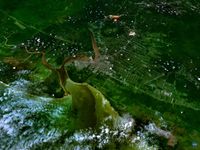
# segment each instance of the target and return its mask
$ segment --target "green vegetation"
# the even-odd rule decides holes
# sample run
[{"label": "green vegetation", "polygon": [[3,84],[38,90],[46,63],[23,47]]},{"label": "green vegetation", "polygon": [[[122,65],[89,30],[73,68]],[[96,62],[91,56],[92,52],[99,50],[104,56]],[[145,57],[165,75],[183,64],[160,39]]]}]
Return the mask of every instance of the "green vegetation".
[{"label": "green vegetation", "polygon": [[62,1],[48,0],[41,1],[37,0],[9,0],[11,1],[1,0],[0,5],[0,108],[0,136],[1,140],[0,149],[107,149],[161,149],[194,150],[200,148],[200,100],[200,50],[199,46],[200,40],[200,2],[191,0],[169,1],[153,1],[149,0],[139,1],[124,0],[120,1],[108,0],[66,0]]}]

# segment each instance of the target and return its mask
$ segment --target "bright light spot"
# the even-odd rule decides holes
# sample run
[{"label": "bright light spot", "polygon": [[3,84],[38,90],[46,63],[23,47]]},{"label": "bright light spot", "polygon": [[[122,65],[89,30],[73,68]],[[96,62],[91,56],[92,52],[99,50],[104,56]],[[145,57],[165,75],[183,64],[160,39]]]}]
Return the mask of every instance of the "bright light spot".
[{"label": "bright light spot", "polygon": [[133,31],[130,31],[129,34],[129,36],[135,36],[137,34]]},{"label": "bright light spot", "polygon": [[197,147],[199,145],[195,142],[192,142],[192,147]]},{"label": "bright light spot", "polygon": [[181,111],[181,114],[183,114],[183,111]]},{"label": "bright light spot", "polygon": [[15,65],[13,68],[14,69],[16,69]]}]

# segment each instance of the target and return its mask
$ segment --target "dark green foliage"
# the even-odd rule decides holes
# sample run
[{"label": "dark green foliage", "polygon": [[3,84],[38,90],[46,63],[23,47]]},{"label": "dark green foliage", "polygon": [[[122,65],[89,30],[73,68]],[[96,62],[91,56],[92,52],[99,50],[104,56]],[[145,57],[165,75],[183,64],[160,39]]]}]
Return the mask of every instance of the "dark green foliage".
[{"label": "dark green foliage", "polygon": [[[132,134],[136,134],[144,128],[149,122],[153,122],[160,127],[170,131],[177,137],[178,143],[174,148],[175,149],[199,149],[200,139],[200,120],[198,116],[200,111],[200,51],[199,47],[200,39],[200,3],[196,0],[184,0],[176,1],[168,0],[156,1],[150,0],[138,1],[125,0],[121,1],[111,0],[42,0],[0,0],[0,6],[0,107],[0,124],[1,138],[0,149],[18,149],[22,148],[35,149],[53,149],[70,147],[75,149],[77,145],[84,149],[88,144],[91,149],[102,149],[97,146],[99,141],[85,141],[83,145],[75,141],[67,142],[77,132],[76,128],[96,124],[94,112],[95,99],[85,93],[91,101],[84,111],[84,103],[77,115],[73,110],[71,97],[65,97],[57,76],[46,69],[41,62],[41,56],[26,53],[24,45],[31,51],[45,51],[48,62],[55,67],[59,67],[65,57],[72,56],[80,53],[89,56],[94,56],[92,49],[88,28],[92,29],[101,52],[101,61],[96,65],[71,64],[65,66],[72,80],[80,83],[79,93],[86,85],[81,82],[87,82],[102,93],[120,115],[129,112],[136,121],[136,125]],[[167,139],[153,134],[147,141],[149,145],[158,145],[159,149],[173,149],[167,146]],[[121,143],[114,139],[111,144],[105,145],[104,149],[136,149],[139,147],[127,145],[122,139]],[[6,125],[18,132],[10,136],[5,130]],[[119,21],[113,21],[108,15],[121,15]],[[92,116],[93,120],[88,117],[81,126],[80,119],[88,114]],[[22,79],[30,80],[27,86]],[[132,30],[136,36],[129,35]],[[77,121],[80,126],[73,123]],[[10,122],[5,118],[11,118]],[[73,92],[77,94],[76,88]],[[91,93],[91,89],[86,88]],[[4,124],[7,120],[8,124]]]}]

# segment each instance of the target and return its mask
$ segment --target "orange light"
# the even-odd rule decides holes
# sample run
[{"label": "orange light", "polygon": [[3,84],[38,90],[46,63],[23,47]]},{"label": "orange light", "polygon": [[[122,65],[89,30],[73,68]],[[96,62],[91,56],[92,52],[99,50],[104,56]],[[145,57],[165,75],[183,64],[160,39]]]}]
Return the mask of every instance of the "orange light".
[{"label": "orange light", "polygon": [[117,22],[121,16],[117,15],[109,15],[109,18],[113,20],[115,22]]}]

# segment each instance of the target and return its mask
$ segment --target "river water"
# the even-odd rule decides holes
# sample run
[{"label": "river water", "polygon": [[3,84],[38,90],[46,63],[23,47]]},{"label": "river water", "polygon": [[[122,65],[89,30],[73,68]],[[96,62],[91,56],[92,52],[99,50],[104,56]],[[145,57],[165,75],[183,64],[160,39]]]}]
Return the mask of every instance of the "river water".
[{"label": "river water", "polygon": [[[114,0],[58,1],[51,0],[42,2],[38,1],[9,1],[1,0],[0,5],[0,27],[1,31],[0,38],[0,149],[4,150],[33,149],[70,149],[74,150],[83,149],[89,150],[94,149],[138,149],[142,150],[153,149],[176,149],[181,150],[200,149],[200,105],[200,46],[200,2],[193,0],[167,1],[154,1],[148,0],[138,1],[124,0],[119,2]],[[71,79],[77,82],[87,82],[103,94],[120,116],[116,121],[114,127],[104,124],[96,128],[74,129],[72,121],[74,116],[71,106],[72,96],[64,96],[59,87],[53,80],[50,71],[42,65],[40,56],[27,53],[24,46],[31,51],[45,51],[48,62],[57,67],[61,64],[63,59],[68,56],[74,57],[78,54],[83,54],[90,57],[94,56],[88,29],[92,31],[100,51],[100,58],[98,63],[89,65],[83,62],[77,62],[66,66]]]}]

